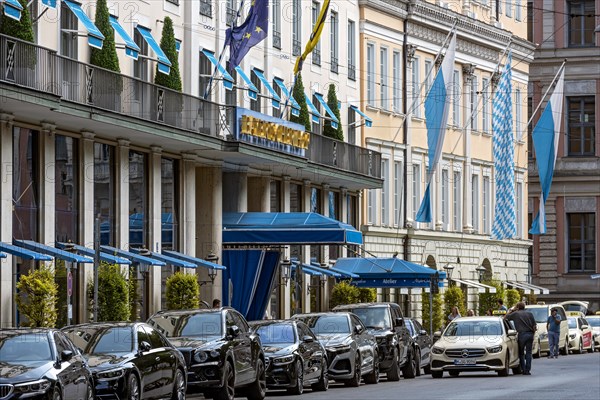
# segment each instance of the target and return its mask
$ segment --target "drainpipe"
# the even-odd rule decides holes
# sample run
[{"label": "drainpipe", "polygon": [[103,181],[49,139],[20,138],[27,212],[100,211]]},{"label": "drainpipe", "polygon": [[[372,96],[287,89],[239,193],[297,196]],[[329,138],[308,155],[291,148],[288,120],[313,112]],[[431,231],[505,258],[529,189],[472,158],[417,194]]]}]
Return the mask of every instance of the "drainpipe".
[{"label": "drainpipe", "polygon": [[[403,191],[404,215],[404,221],[401,221],[402,225],[398,226],[405,226],[405,222],[407,218],[408,202],[407,194],[408,195],[407,187],[408,183],[408,146],[407,142],[408,132],[408,118],[404,118],[403,125],[403,141],[405,145],[404,154],[404,163],[403,180],[404,184]],[[402,67],[403,71],[402,94],[403,98],[402,109],[405,116],[408,111],[407,102],[408,102],[407,83],[407,46],[408,42],[407,38],[408,34],[407,30],[408,24],[408,16],[404,24],[403,34],[404,32],[403,41],[403,60]],[[410,236],[409,232],[413,230],[408,228],[404,241],[403,256],[404,260],[410,260]]]}]

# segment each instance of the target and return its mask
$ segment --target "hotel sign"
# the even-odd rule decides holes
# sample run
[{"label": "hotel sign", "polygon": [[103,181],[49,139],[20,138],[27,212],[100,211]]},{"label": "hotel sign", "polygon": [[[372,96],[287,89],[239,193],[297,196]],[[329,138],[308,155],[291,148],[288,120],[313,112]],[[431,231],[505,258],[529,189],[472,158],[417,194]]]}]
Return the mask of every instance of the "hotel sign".
[{"label": "hotel sign", "polygon": [[237,108],[236,115],[237,126],[235,134],[236,140],[279,151],[298,156],[305,157],[306,150],[310,142],[310,134],[304,131],[304,127],[302,125],[249,110],[241,108]]}]

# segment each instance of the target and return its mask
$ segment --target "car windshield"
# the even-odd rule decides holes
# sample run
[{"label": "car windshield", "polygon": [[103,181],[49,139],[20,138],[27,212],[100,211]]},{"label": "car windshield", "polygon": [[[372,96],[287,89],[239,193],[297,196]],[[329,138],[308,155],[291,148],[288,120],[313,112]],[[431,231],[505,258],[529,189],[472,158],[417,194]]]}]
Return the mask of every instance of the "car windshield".
[{"label": "car windshield", "polygon": [[503,330],[500,321],[482,321],[462,320],[458,320],[450,323],[444,332],[443,336],[448,337],[450,336],[471,337],[477,338],[482,337],[496,337],[502,335]]},{"label": "car windshield", "polygon": [[350,327],[347,315],[323,315],[314,317],[313,317],[305,321],[313,331],[316,335],[339,334],[350,334]]},{"label": "car windshield", "polygon": [[268,324],[267,325],[263,325],[258,328],[257,332],[261,339],[262,345],[269,344],[291,344],[295,343],[296,339],[295,330],[292,324]]},{"label": "car windshield", "polygon": [[587,318],[588,324],[593,327],[600,327],[600,318]]},{"label": "car windshield", "polygon": [[87,326],[76,326],[70,329],[64,331],[71,341],[85,354],[116,354],[133,352],[133,334],[132,327],[128,326],[118,327],[108,327],[105,325],[91,325]]},{"label": "car windshield", "polygon": [[571,329],[577,328],[577,320],[574,318],[568,318],[568,327]]},{"label": "car windshield", "polygon": [[531,308],[525,308],[532,313],[537,323],[546,323],[549,315],[548,311],[548,307],[535,307]]},{"label": "car windshield", "polygon": [[353,309],[352,312],[356,314],[367,328],[386,329],[391,329],[391,323],[388,310],[386,307],[370,307],[368,308],[361,308]]},{"label": "car windshield", "polygon": [[4,363],[21,364],[31,362],[48,361],[52,361],[52,356],[50,344],[46,333],[4,333],[0,332],[0,362]]},{"label": "car windshield", "polygon": [[165,314],[153,317],[148,323],[158,328],[168,337],[195,337],[222,336],[222,316],[220,312],[211,312],[207,313],[187,314],[177,315],[179,314]]}]

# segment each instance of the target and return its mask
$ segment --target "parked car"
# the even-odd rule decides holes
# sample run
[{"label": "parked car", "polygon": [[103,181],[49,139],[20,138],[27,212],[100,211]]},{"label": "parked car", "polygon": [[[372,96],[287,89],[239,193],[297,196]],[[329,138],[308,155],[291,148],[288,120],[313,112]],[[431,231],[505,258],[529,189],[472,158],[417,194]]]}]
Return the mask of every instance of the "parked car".
[{"label": "parked car", "polygon": [[404,322],[402,311],[398,304],[394,303],[380,302],[382,303],[361,303],[337,306],[332,311],[345,311],[355,313],[371,333],[376,337],[378,348],[378,353],[381,372],[385,372],[388,380],[397,382],[400,378],[400,370],[405,378],[414,378],[418,373],[418,366],[421,362],[418,353],[414,352],[414,342]]},{"label": "parked car", "polygon": [[347,312],[327,312],[322,313],[296,314],[292,318],[306,323],[312,330],[326,350],[327,354],[329,379],[333,379],[354,387],[359,387],[363,375],[367,384],[379,383],[379,361],[376,339],[365,327],[361,321],[355,314]]},{"label": "parked car", "polygon": [[420,376],[421,367],[425,374],[430,374],[431,348],[432,346],[432,340],[429,334],[423,328],[419,321],[415,319],[405,319],[406,326],[409,331],[412,338],[414,353],[418,356],[414,358],[421,361],[417,364],[417,376]]},{"label": "parked car", "polygon": [[542,353],[549,353],[548,335],[546,326],[548,317],[551,315],[551,311],[554,307],[558,310],[558,314],[561,318],[559,341],[559,350],[562,355],[567,355],[568,351],[569,335],[568,330],[567,315],[561,304],[548,304],[540,303],[533,305],[526,305],[526,310],[532,312],[537,323],[538,343],[534,342],[533,351],[534,356],[538,357]]},{"label": "parked car", "polygon": [[592,329],[587,321],[581,316],[568,316],[569,336],[569,350],[579,354],[583,353],[585,349],[589,352],[595,352],[595,346]]},{"label": "parked car", "polygon": [[596,350],[600,351],[600,315],[588,315],[590,316],[586,316],[586,319],[593,332],[594,344],[595,350]]},{"label": "parked car", "polygon": [[183,310],[175,311],[161,311],[151,317],[148,323],[165,334],[169,339],[182,353],[188,367],[188,388],[194,391],[200,391],[208,398],[232,400],[237,395],[243,395],[252,400],[262,400],[266,393],[265,360],[259,336],[252,332],[245,318],[233,308],[223,307],[215,309]]},{"label": "parked car", "polygon": [[267,388],[274,389],[286,388],[291,394],[299,395],[303,393],[304,387],[308,386],[317,391],[327,391],[329,384],[327,369],[327,360],[326,351],[314,334],[306,324],[298,320],[268,320],[250,322],[251,329],[259,335],[262,343],[265,356]]},{"label": "parked car", "polygon": [[83,399],[94,400],[94,386],[92,374],[83,356],[65,335],[58,330],[41,328],[29,329],[0,329],[0,399],[7,400],[11,399],[38,398],[57,400]]},{"label": "parked car", "polygon": [[446,370],[451,376],[458,376],[460,372],[477,371],[496,371],[499,376],[507,376],[511,368],[514,374],[521,373],[518,348],[517,332],[511,328],[507,321],[500,317],[490,316],[492,317],[463,317],[452,320],[443,332],[437,332],[433,335],[440,337],[432,347],[431,366],[431,373],[433,378],[441,378]]},{"label": "parked car", "polygon": [[186,366],[182,355],[159,331],[144,323],[112,322],[110,323],[89,323],[65,327],[61,330],[80,350],[86,358],[93,373],[95,384],[96,398],[152,399],[157,398],[185,399],[186,385]]},{"label": "parked car", "polygon": [[584,316],[586,315],[588,310],[589,302],[585,301],[570,300],[568,301],[564,301],[560,303],[559,303],[564,309],[567,314],[571,312],[577,312]]}]

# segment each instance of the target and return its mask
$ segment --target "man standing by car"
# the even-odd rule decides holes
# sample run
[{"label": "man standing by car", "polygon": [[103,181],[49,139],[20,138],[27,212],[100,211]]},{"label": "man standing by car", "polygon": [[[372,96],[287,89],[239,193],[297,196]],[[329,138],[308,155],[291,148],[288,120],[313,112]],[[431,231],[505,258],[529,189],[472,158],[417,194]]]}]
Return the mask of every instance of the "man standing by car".
[{"label": "man standing by car", "polygon": [[529,311],[525,310],[525,302],[518,302],[516,306],[516,311],[513,307],[505,316],[505,319],[513,322],[518,334],[518,341],[520,365],[524,375],[531,375],[532,349],[534,334],[537,329],[537,325],[533,314]]},{"label": "man standing by car", "polygon": [[558,349],[560,330],[560,326],[561,318],[556,308],[551,308],[551,315],[548,317],[546,326],[548,334],[549,350],[549,359],[558,357]]}]

